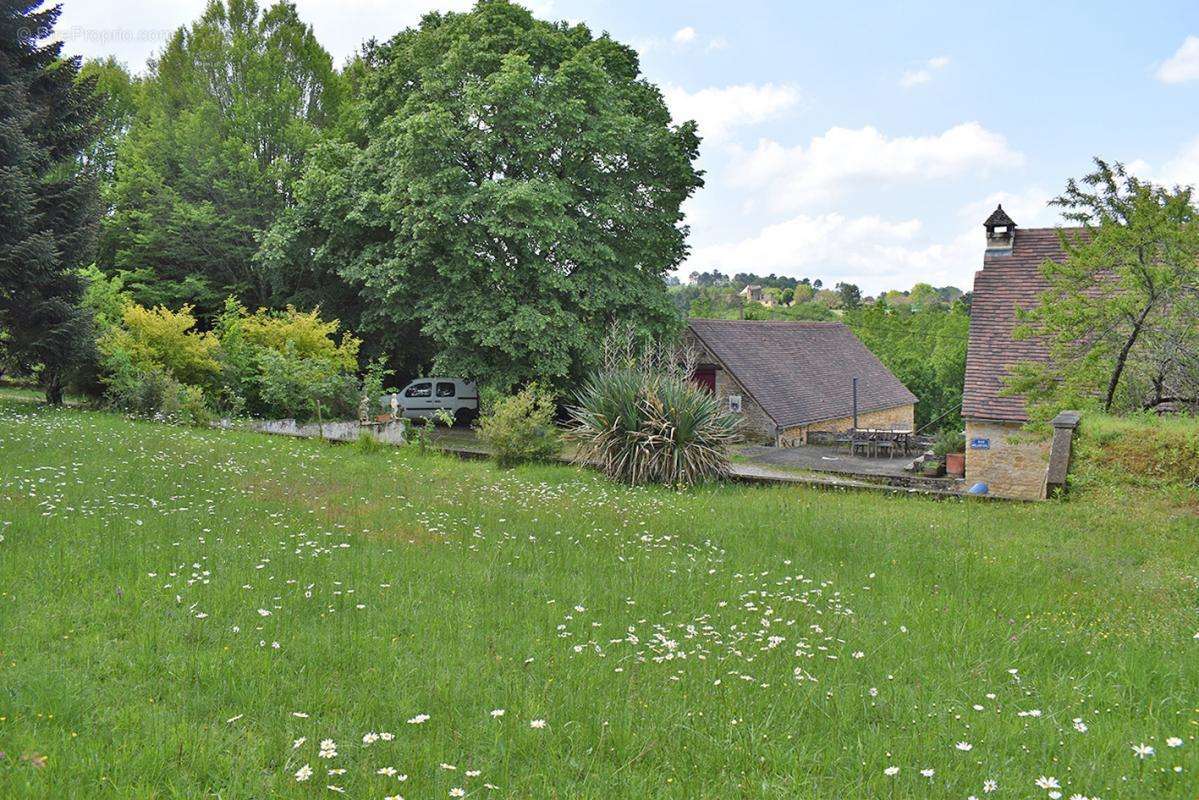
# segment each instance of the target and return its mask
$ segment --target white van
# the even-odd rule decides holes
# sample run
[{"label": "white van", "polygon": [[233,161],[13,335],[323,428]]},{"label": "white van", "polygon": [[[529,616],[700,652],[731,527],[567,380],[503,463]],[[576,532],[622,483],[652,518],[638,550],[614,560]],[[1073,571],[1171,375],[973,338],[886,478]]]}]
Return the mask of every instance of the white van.
[{"label": "white van", "polygon": [[[478,390],[475,382],[452,378],[416,378],[395,395],[401,416],[410,419],[429,418],[440,409],[452,414],[456,422],[468,422],[477,417],[479,406]],[[393,394],[386,394],[379,399],[385,411],[391,411]]]}]

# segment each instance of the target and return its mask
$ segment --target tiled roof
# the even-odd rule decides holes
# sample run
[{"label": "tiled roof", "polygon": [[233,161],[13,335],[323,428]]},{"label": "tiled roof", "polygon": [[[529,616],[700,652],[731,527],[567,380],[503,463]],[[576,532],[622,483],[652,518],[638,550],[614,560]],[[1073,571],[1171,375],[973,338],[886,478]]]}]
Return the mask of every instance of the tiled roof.
[{"label": "tiled roof", "polygon": [[779,426],[784,428],[852,416],[852,377],[859,377],[858,408],[860,413],[912,404],[917,399],[857,338],[847,326],[839,322],[792,322],[691,319],[688,323],[690,329]]},{"label": "tiled roof", "polygon": [[1012,364],[1022,361],[1048,361],[1048,352],[1044,342],[1037,339],[1014,340],[1012,335],[1018,306],[1026,309],[1036,304],[1041,294],[1049,288],[1039,268],[1047,259],[1062,261],[1064,257],[1058,228],[1026,229],[1017,228],[1011,253],[990,251],[985,255],[983,269],[975,274],[962,413],[963,417],[1022,422],[1028,419],[1023,398],[1002,396],[1003,380]]}]

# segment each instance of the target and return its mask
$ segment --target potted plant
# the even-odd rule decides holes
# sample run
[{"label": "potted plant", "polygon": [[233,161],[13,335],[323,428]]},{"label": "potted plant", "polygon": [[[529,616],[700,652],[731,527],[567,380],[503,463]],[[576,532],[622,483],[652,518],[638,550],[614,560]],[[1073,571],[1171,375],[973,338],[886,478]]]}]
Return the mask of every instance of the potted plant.
[{"label": "potted plant", "polygon": [[934,454],[938,459],[942,459],[947,473],[955,477],[963,477],[965,470],[965,435],[957,431],[944,430],[938,434],[934,444]]},{"label": "potted plant", "polygon": [[923,463],[923,475],[926,477],[939,477],[943,474],[944,466],[942,461],[933,457],[932,459],[926,459]]}]

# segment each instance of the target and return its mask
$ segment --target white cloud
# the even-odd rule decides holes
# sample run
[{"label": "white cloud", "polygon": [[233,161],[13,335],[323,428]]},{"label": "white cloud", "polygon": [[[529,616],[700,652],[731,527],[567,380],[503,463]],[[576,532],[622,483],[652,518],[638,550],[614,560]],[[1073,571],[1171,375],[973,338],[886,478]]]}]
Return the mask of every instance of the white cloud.
[{"label": "white cloud", "polygon": [[907,289],[920,280],[939,286],[952,284],[967,291],[973,286],[973,275],[981,267],[984,248],[983,221],[1000,202],[1021,227],[1048,227],[1061,222],[1056,210],[1046,205],[1051,193],[1036,185],[1017,193],[997,192],[962,205],[954,214],[944,236],[930,236],[919,218],[892,220],[873,215],[850,217],[841,213],[803,214],[764,227],[752,235],[739,240],[697,247],[680,272],[695,270],[750,271],[822,279],[828,287],[844,280],[858,285],[869,294],[890,289]]},{"label": "white cloud", "polygon": [[978,200],[967,203],[958,210],[957,216],[967,225],[981,231],[983,222],[998,205],[1002,204],[1004,209],[1019,227],[1051,227],[1061,221],[1057,208],[1049,205],[1049,201],[1058,194],[1036,184],[1018,193],[1003,191],[992,193]]},{"label": "white cloud", "polygon": [[696,37],[696,30],[692,27],[688,26],[680,29],[673,34],[672,41],[678,44],[688,44],[694,41]]},{"label": "white cloud", "polygon": [[[114,54],[136,71],[141,71],[147,58],[162,50],[174,29],[190,24],[204,12],[209,0],[174,0],[168,3],[161,0],[89,0],[63,3],[63,12],[56,29],[57,36],[66,43],[66,52],[90,57]],[[300,17],[312,25],[321,44],[329,50],[338,65],[353,54],[366,39],[373,36],[383,42],[407,27],[418,24],[422,15],[430,11],[468,11],[476,4],[474,0],[295,0]],[[522,0],[538,18],[554,19],[554,0]],[[260,1],[259,6],[265,9],[270,3]]]},{"label": "white cloud", "polygon": [[728,40],[722,36],[717,36],[709,40],[707,47],[708,51],[717,51],[727,49],[729,45]]},{"label": "white cloud", "polygon": [[1017,167],[1023,163],[1023,155],[1010,147],[1003,136],[986,129],[976,122],[966,122],[948,129],[940,134],[916,137],[889,137],[872,126],[856,129],[833,127],[807,144],[788,147],[771,140],[762,140],[753,151],[735,151],[730,173],[733,184],[767,192],[774,210],[785,211],[828,200],[855,186],[950,178],[970,173],[985,174],[997,169]]},{"label": "white cloud", "polygon": [[1173,56],[1161,64],[1156,71],[1155,76],[1159,81],[1169,84],[1176,84],[1199,79],[1199,36],[1189,35],[1183,42]]},{"label": "white cloud", "polygon": [[1150,181],[1163,186],[1172,186],[1176,185],[1191,186],[1199,190],[1199,136],[1184,145],[1179,151],[1157,168],[1144,159],[1135,159],[1125,164],[1126,170],[1142,180]]},{"label": "white cloud", "polygon": [[871,216],[850,218],[838,213],[802,215],[763,228],[757,234],[739,241],[697,248],[688,261],[688,267],[701,269],[750,270],[761,273],[777,272],[798,276],[808,269],[835,265],[843,271],[837,274],[824,271],[818,276],[831,285],[834,279],[862,279],[890,263],[883,255],[887,249],[911,240],[921,230],[921,223],[916,219],[894,222]]},{"label": "white cloud", "polygon": [[745,84],[722,87],[710,87],[692,92],[670,83],[663,87],[664,96],[674,118],[678,122],[694,119],[698,122],[700,135],[709,142],[722,140],[734,128],[757,124],[774,117],[792,108],[799,102],[800,92],[792,85],[767,83],[763,84]]},{"label": "white cloud", "polygon": [[935,72],[945,68],[950,62],[950,58],[946,56],[937,56],[926,61],[921,67],[905,71],[899,81],[900,85],[905,88],[911,88],[931,81]]},{"label": "white cloud", "polygon": [[1163,166],[1161,181],[1168,185],[1185,185],[1199,188],[1199,136],[1189,143],[1174,157]]}]

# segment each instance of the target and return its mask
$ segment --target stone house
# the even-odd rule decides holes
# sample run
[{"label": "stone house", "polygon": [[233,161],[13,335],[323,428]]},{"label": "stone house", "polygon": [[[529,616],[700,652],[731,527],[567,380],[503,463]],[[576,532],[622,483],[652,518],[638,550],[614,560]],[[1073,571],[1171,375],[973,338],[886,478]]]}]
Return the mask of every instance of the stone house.
[{"label": "stone house", "polygon": [[810,431],[846,431],[854,427],[854,402],[853,379],[857,378],[857,428],[913,429],[915,397],[861,342],[847,326],[839,322],[807,322],[692,319],[688,321],[687,340],[699,355],[694,380],[716,394],[727,407],[743,416],[746,439],[782,446],[805,444]]},{"label": "stone house", "polygon": [[738,294],[748,302],[754,302],[759,303],[768,307],[775,307],[777,304],[774,295],[766,293],[761,285],[746,285]]},{"label": "stone house", "polygon": [[1004,394],[1005,380],[1012,365],[1022,361],[1046,362],[1050,356],[1044,342],[1037,339],[1015,339],[1013,335],[1018,310],[1032,307],[1049,287],[1040,269],[1045,260],[1064,261],[1060,228],[1020,229],[1000,205],[985,222],[986,246],[982,270],[975,274],[962,412],[966,428],[966,479],[969,484],[986,483],[990,495],[1019,499],[1044,499],[1051,487],[1063,482],[1069,458],[1069,442],[1078,416],[1066,414],[1054,421],[1055,436],[1034,436],[1022,428],[1028,420],[1024,398]]},{"label": "stone house", "polygon": [[761,302],[763,298],[763,293],[761,285],[746,285],[739,293],[739,295],[748,301],[757,302]]}]

